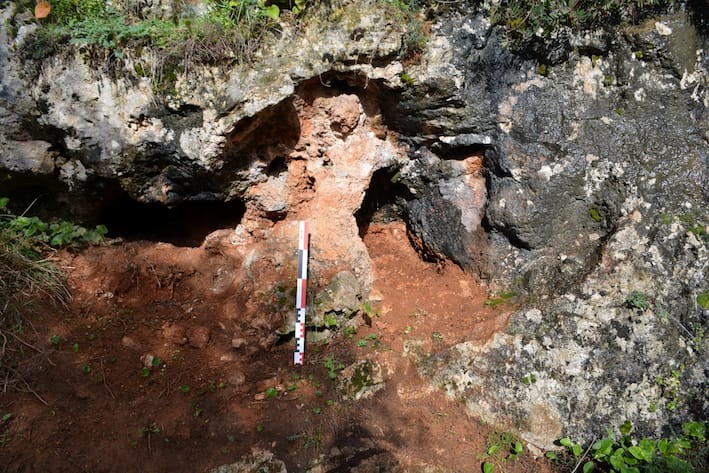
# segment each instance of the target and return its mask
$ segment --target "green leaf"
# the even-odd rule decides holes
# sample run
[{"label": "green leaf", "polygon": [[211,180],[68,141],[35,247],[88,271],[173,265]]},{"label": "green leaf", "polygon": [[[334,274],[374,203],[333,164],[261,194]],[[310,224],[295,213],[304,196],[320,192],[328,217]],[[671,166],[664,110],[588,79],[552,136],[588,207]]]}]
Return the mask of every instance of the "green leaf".
[{"label": "green leaf", "polygon": [[484,462],[482,466],[482,469],[483,473],[493,473],[494,469],[494,465],[488,462]]},{"label": "green leaf", "polygon": [[573,443],[570,438],[566,437],[559,440],[560,444],[563,446],[571,448],[573,445]]},{"label": "green leaf", "polygon": [[500,448],[501,447],[497,444],[496,444],[489,446],[486,453],[490,456],[495,454]]},{"label": "green leaf", "polygon": [[280,14],[280,8],[276,5],[274,4],[267,7],[262,10],[264,15],[274,20],[277,20]]},{"label": "green leaf", "polygon": [[[701,308],[705,310],[709,309],[709,290],[708,292],[704,292],[698,295],[697,295],[696,299],[697,303]],[[2,208],[1,205],[0,208]]]},{"label": "green leaf", "polygon": [[3,415],[2,418],[0,418],[2,421],[2,422],[6,422],[10,420],[12,417],[12,413],[7,413]]},{"label": "green leaf", "polygon": [[[693,437],[703,442],[706,438],[706,425],[701,422],[687,422],[682,425],[683,433],[688,437]],[[704,293],[707,297],[707,308],[709,308],[709,293]],[[704,306],[701,307],[705,308]]]},{"label": "green leaf", "polygon": [[680,451],[683,449],[687,449],[691,448],[691,443],[689,439],[681,438],[679,438],[674,444],[675,447],[676,445],[677,450]]},{"label": "green leaf", "polygon": [[274,398],[277,396],[278,392],[276,388],[272,387],[265,390],[265,397],[268,399]]},{"label": "green leaf", "polygon": [[642,451],[643,458],[646,462],[651,463],[653,459],[656,448],[656,442],[651,439],[644,438],[640,440],[638,446]]},{"label": "green leaf", "polygon": [[610,438],[605,438],[595,443],[592,448],[594,452],[594,458],[599,458],[607,456],[611,454],[613,446],[614,441]]},{"label": "green leaf", "polygon": [[0,209],[4,209],[7,207],[7,203],[8,205],[10,199],[5,197],[1,197],[3,198],[0,198]]},{"label": "green leaf", "polygon": [[572,452],[574,456],[579,457],[583,452],[583,450],[580,444],[574,444],[572,448]]},{"label": "green leaf", "polygon": [[619,426],[620,433],[625,436],[626,435],[628,435],[631,431],[633,427],[631,422],[627,419],[624,423]]},{"label": "green leaf", "polygon": [[589,461],[590,462],[586,462],[583,467],[583,473],[589,473],[594,471],[595,469],[595,465],[594,463]]},{"label": "green leaf", "polygon": [[632,446],[628,448],[629,453],[635,457],[635,458],[640,460],[644,460],[644,453],[642,449],[638,446]]},{"label": "green leaf", "polygon": [[665,439],[662,439],[658,441],[658,449],[662,455],[668,455],[670,452],[670,446],[671,444],[669,440]]},{"label": "green leaf", "polygon": [[610,456],[609,461],[611,465],[616,471],[620,471],[621,467],[625,466],[625,462],[623,458],[623,454],[621,453],[619,454],[617,450],[611,458]]},{"label": "green leaf", "polygon": [[557,460],[558,458],[557,454],[556,453],[552,451],[549,451],[545,453],[545,456],[551,460]]},{"label": "green leaf", "polygon": [[514,452],[518,454],[523,452],[523,444],[522,446],[521,442],[515,442],[514,447]]},{"label": "green leaf", "polygon": [[105,236],[108,232],[108,230],[106,226],[101,224],[95,227],[95,232],[102,236]]}]

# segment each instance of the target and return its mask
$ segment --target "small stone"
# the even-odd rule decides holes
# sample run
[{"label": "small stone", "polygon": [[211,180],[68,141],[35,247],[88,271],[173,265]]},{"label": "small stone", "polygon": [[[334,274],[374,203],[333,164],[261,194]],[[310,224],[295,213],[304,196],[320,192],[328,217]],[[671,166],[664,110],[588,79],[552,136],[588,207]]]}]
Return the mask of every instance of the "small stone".
[{"label": "small stone", "polygon": [[277,377],[273,377],[268,379],[260,381],[256,384],[256,391],[259,392],[263,392],[270,388],[276,387],[276,386],[280,384],[279,378]]},{"label": "small stone", "polygon": [[383,300],[384,298],[383,294],[378,290],[374,289],[370,292],[369,297],[369,301],[374,302],[379,302]]},{"label": "small stone", "polygon": [[239,387],[244,385],[246,381],[246,377],[244,373],[238,370],[236,370],[230,374],[227,379],[230,384],[234,386]]},{"label": "small stone", "polygon": [[209,342],[210,336],[210,331],[207,327],[201,326],[197,326],[188,328],[186,334],[190,345],[195,348],[205,348]]},{"label": "small stone", "polygon": [[155,358],[152,354],[148,353],[146,353],[140,357],[141,361],[142,362],[144,366],[149,368],[153,366],[153,362]]},{"label": "small stone", "polygon": [[233,338],[231,342],[233,348],[238,349],[239,349],[246,346],[248,342],[247,341],[246,339],[242,338]]},{"label": "small stone", "polygon": [[179,345],[183,345],[187,342],[186,331],[184,327],[180,325],[170,324],[168,323],[163,325],[163,337],[175,344]]},{"label": "small stone", "polygon": [[126,347],[136,351],[141,351],[143,350],[143,346],[135,340],[132,338],[128,336],[124,336],[121,340],[121,344]]}]

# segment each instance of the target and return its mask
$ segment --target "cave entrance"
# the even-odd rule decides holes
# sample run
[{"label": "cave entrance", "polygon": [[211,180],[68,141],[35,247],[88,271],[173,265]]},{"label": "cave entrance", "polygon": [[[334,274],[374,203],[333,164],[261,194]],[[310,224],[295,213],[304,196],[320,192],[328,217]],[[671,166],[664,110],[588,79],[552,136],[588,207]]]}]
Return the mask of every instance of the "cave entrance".
[{"label": "cave entrance", "polygon": [[245,205],[240,201],[227,202],[215,201],[187,201],[173,208],[153,203],[148,204],[137,202],[125,194],[112,200],[103,208],[97,220],[107,226],[109,237],[119,237],[129,241],[144,240],[165,242],[181,247],[197,247],[201,245],[208,234],[219,229],[236,227],[240,222],[245,212]]},{"label": "cave entrance", "polygon": [[398,180],[398,168],[392,167],[382,168],[373,173],[370,184],[365,194],[362,204],[355,214],[360,237],[364,237],[368,231],[371,223],[389,223],[397,221],[405,221],[407,210],[407,201],[414,197],[407,187]]}]

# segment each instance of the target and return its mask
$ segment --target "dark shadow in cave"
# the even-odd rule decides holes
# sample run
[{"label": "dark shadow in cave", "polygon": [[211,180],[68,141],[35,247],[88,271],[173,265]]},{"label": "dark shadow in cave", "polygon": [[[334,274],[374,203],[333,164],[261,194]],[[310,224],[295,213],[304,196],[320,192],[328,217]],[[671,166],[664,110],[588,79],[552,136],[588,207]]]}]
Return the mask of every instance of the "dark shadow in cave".
[{"label": "dark shadow in cave", "polygon": [[355,214],[360,237],[365,236],[371,223],[386,223],[399,220],[406,220],[406,202],[414,198],[407,186],[398,181],[398,169],[393,166],[377,169],[372,176],[369,186],[365,194],[362,204]]},{"label": "dark shadow in cave", "polygon": [[110,201],[101,211],[97,220],[107,226],[109,237],[119,237],[131,241],[139,240],[160,241],[183,247],[197,247],[201,245],[208,234],[219,229],[232,228],[239,224],[245,212],[245,205],[240,201],[227,202],[215,201],[187,201],[173,208],[154,203],[147,204],[135,201],[124,193]]}]

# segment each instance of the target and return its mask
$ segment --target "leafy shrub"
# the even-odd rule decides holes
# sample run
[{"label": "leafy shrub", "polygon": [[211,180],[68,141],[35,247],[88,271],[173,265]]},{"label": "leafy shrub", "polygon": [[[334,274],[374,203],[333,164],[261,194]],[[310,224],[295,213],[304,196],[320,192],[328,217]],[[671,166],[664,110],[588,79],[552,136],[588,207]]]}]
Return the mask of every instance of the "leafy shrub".
[{"label": "leafy shrub", "polygon": [[[699,422],[688,422],[682,425],[682,435],[675,439],[662,438],[658,440],[647,438],[636,439],[631,436],[633,425],[629,420],[619,426],[620,438],[610,432],[606,437],[593,443],[587,450],[567,437],[558,441],[566,450],[566,455],[572,456],[577,466],[583,465],[581,472],[587,473],[598,471],[628,473],[650,472],[655,473],[690,473],[702,470],[706,456],[706,424]],[[546,456],[554,460],[564,461],[552,451]]]},{"label": "leafy shrub", "polygon": [[51,248],[78,246],[100,242],[107,233],[106,226],[99,225],[93,229],[88,229],[67,221],[47,223],[37,217],[15,216],[6,209],[10,199],[0,197],[0,331],[5,314],[17,301],[30,298],[35,292],[40,292],[61,303],[66,303],[69,298],[69,293],[63,282],[61,272],[53,266],[47,256]]},{"label": "leafy shrub", "polygon": [[647,310],[650,306],[646,296],[642,292],[638,291],[632,291],[628,296],[625,301],[625,305],[629,308],[634,309],[638,309],[642,311]]}]

